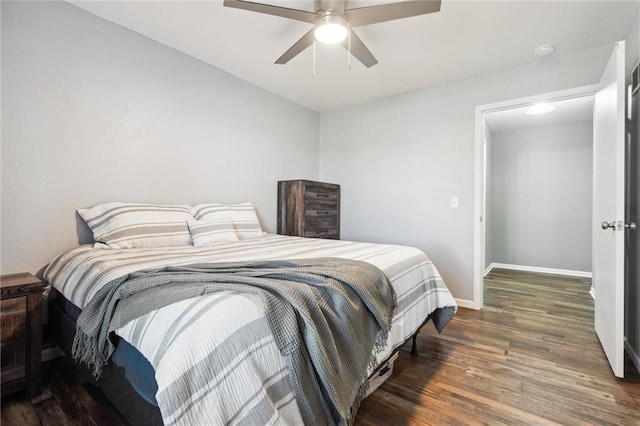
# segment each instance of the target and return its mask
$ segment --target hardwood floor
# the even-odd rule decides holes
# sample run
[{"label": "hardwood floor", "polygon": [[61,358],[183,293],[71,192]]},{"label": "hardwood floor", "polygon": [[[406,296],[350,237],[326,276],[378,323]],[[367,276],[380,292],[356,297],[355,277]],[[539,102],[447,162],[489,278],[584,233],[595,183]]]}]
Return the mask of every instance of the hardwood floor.
[{"label": "hardwood floor", "polygon": [[[589,295],[590,280],[551,275],[495,270],[485,280],[485,307],[481,312],[461,308],[440,336],[430,324],[423,329],[418,338],[419,356],[410,356],[410,342],[402,348],[391,378],[362,403],[356,419],[356,425],[385,425],[504,424],[512,425],[553,424],[640,425],[640,376],[629,362],[626,379],[620,380],[613,376],[593,329],[593,302]],[[61,358],[43,364],[45,396],[31,402],[18,394],[2,399],[2,425],[122,425],[126,423],[98,390],[87,383],[65,359]]]},{"label": "hardwood floor", "polygon": [[590,280],[553,275],[493,270],[485,280],[485,308],[481,311],[461,309],[440,336],[430,324],[420,333],[418,357],[411,357],[406,346],[397,362],[393,376],[376,392],[363,402],[356,421],[358,425],[389,424],[555,424],[640,425],[640,377],[630,365],[627,380],[614,378],[593,329],[593,302],[589,294]]}]

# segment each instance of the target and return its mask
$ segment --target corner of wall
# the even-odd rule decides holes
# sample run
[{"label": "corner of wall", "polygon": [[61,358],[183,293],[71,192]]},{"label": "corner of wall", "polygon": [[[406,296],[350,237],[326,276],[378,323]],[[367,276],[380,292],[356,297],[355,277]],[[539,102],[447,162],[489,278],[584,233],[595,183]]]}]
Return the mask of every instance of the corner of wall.
[{"label": "corner of wall", "polygon": [[626,75],[629,79],[630,73],[640,60],[640,6],[638,6],[635,17],[625,37],[626,47]]}]

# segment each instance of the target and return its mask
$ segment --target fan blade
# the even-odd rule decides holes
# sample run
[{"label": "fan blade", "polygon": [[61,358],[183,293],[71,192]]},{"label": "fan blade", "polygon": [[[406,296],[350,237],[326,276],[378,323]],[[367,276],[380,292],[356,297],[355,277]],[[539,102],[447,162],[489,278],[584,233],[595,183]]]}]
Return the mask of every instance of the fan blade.
[{"label": "fan blade", "polygon": [[246,10],[270,15],[282,17],[309,23],[314,23],[318,18],[317,14],[300,10],[264,4],[251,2],[243,0],[224,0],[223,6],[228,7]]},{"label": "fan blade", "polygon": [[[378,63],[378,61],[369,50],[360,38],[356,34],[353,30],[350,33],[350,53],[356,58],[364,65],[369,68]],[[342,43],[343,47],[349,50],[349,40],[347,37]]]},{"label": "fan blade", "polygon": [[314,9],[316,12],[323,11],[329,11],[341,15],[344,13],[346,0],[314,0]]},{"label": "fan blade", "polygon": [[347,10],[344,12],[347,18],[351,28],[400,19],[436,12],[440,10],[441,0],[411,0],[402,2],[385,4],[381,5]]},{"label": "fan blade", "polygon": [[312,29],[301,38],[279,58],[274,62],[277,64],[285,64],[314,43],[314,29]]}]

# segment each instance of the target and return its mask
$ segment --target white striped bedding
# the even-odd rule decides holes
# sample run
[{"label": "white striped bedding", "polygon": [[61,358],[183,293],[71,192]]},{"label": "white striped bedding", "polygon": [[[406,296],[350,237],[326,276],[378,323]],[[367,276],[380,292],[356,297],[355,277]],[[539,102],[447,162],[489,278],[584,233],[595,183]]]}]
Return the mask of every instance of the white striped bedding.
[{"label": "white striped bedding", "polygon": [[[156,396],[165,424],[301,424],[302,420],[289,383],[284,360],[277,347],[260,306],[251,296],[231,293],[215,293],[176,303],[151,312],[129,323],[115,332],[140,351],[154,367],[159,389]],[[378,354],[378,363],[388,357],[394,349],[410,337],[435,309],[456,305],[435,267],[424,253],[412,247],[290,237],[270,234],[262,237],[200,247],[137,248],[122,250],[103,250],[82,246],[64,253],[54,259],[45,273],[45,279],[73,303],[82,308],[99,289],[111,280],[134,271],[168,265],[181,265],[206,262],[327,257],[339,257],[369,262],[385,273],[396,291],[398,306],[394,315],[386,349]]]}]

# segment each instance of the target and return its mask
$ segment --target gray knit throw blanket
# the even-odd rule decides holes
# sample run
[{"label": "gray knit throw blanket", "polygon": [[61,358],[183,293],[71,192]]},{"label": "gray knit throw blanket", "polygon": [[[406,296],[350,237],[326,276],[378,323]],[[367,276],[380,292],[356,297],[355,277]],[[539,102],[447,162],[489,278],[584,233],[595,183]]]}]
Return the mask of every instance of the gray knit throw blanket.
[{"label": "gray knit throw blanket", "polygon": [[365,262],[334,258],[197,264],[140,271],[116,279],[104,286],[84,309],[78,319],[72,357],[93,367],[94,374],[98,377],[115,348],[109,334],[134,319],[151,311],[181,300],[219,291],[231,291],[257,295],[262,302],[277,344],[287,363],[290,381],[305,424],[351,424],[366,390],[367,369],[374,365],[377,353],[384,348],[396,303],[395,293],[384,274],[377,268]]}]

